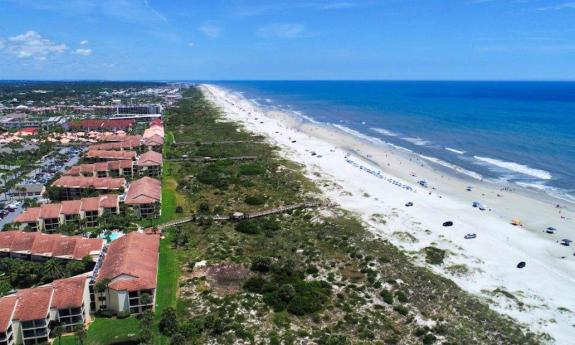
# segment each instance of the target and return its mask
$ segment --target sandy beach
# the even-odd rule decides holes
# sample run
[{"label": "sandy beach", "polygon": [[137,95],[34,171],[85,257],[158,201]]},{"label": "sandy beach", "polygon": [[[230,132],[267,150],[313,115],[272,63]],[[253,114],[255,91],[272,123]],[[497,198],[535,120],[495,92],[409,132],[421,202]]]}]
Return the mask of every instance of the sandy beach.
[{"label": "sandy beach", "polygon": [[[282,112],[262,110],[238,94],[210,85],[202,85],[201,89],[209,100],[222,109],[227,119],[242,123],[249,131],[266,136],[270,142],[282,148],[281,152],[287,158],[305,165],[307,175],[316,181],[330,200],[360,216],[373,232],[411,253],[418,263],[426,266],[423,248],[432,245],[447,251],[446,262],[440,266],[429,265],[430,269],[455,281],[459,286],[483,299],[495,309],[529,325],[532,330],[545,332],[552,336],[557,344],[572,344],[575,337],[575,246],[560,246],[559,241],[564,238],[575,239],[575,206],[539,192],[507,187],[484,180],[470,172],[450,168],[409,151],[350,132],[346,128],[312,123]],[[551,226],[558,229],[557,234],[548,234],[544,230]],[[482,211],[471,204],[478,200],[486,209]],[[511,225],[512,219],[521,219],[522,226]],[[521,260],[527,264],[522,270],[516,267]],[[476,234],[476,239],[465,239],[466,234]],[[453,226],[443,227],[445,221],[453,221]],[[427,187],[418,184],[425,179]],[[408,201],[414,205],[407,207]]]}]

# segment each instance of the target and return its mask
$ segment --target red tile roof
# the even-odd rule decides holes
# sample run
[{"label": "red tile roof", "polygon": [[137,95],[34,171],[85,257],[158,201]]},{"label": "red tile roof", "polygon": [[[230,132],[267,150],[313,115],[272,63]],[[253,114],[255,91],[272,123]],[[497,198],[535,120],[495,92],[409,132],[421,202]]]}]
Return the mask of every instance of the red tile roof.
[{"label": "red tile roof", "polygon": [[108,279],[110,280],[108,287],[115,290],[119,290],[134,291],[148,289],[155,289],[157,282],[157,271],[160,235],[147,235],[143,233],[136,232],[132,232],[115,240],[109,245],[108,252],[103,262],[98,274],[97,281]]},{"label": "red tile roof", "polygon": [[33,208],[29,208],[25,211],[16,217],[16,218],[14,222],[19,222],[24,223],[38,221],[36,220],[40,218],[41,211],[41,207],[31,207]]},{"label": "red tile roof", "polygon": [[52,287],[48,286],[19,290],[16,294],[18,301],[15,314],[14,319],[21,321],[27,321],[45,319],[49,312],[50,303],[52,299],[53,291]]},{"label": "red tile roof", "polygon": [[100,178],[96,177],[70,176],[63,176],[58,179],[51,184],[55,187],[72,188],[86,188],[103,189],[112,190],[119,189],[125,187],[126,181],[124,178],[116,178],[104,177]]},{"label": "red tile roof", "polygon": [[124,203],[128,205],[149,204],[161,201],[161,183],[159,180],[149,177],[144,177],[139,179],[132,182],[129,187],[125,198]]},{"label": "red tile roof", "polygon": [[59,309],[76,308],[81,307],[84,300],[84,293],[88,278],[85,274],[77,276],[53,281],[52,283],[43,286],[20,290],[14,294],[0,298],[0,333],[6,331],[12,318],[21,322],[26,321],[45,319],[51,308]]},{"label": "red tile roof", "polygon": [[18,131],[19,134],[34,134],[38,132],[38,128],[26,127],[28,128],[23,128]]},{"label": "red tile roof", "polygon": [[161,126],[162,124],[162,119],[160,118],[156,118],[150,122],[150,126],[159,125]]},{"label": "red tile roof", "polygon": [[79,200],[76,200],[62,201],[61,206],[62,204],[60,212],[64,215],[74,215],[79,214],[82,209],[83,199]]},{"label": "red tile roof", "polygon": [[160,135],[158,136],[164,137],[164,127],[161,125],[153,125],[151,126],[145,130],[143,136],[144,139],[149,138],[150,138],[155,135]]},{"label": "red tile roof", "polygon": [[98,211],[100,206],[100,198],[98,197],[88,197],[90,198],[85,198],[81,201],[83,201],[82,205],[83,211]]},{"label": "red tile roof", "polygon": [[154,151],[148,151],[139,156],[136,165],[141,166],[155,166],[162,165],[163,161],[163,159],[162,154]]},{"label": "red tile roof", "polygon": [[65,124],[72,128],[78,129],[99,130],[104,130],[121,129],[125,130],[129,128],[136,123],[134,119],[85,119],[78,121],[70,121]]},{"label": "red tile roof", "polygon": [[69,170],[64,173],[64,175],[71,176],[78,176],[85,173],[92,174],[95,172],[102,172],[121,169],[127,169],[132,168],[132,161],[127,159],[122,159],[120,160],[116,160],[103,162],[99,162],[91,164],[84,164],[72,166]]},{"label": "red tile roof", "polygon": [[89,238],[85,238],[78,236],[67,236],[56,234],[47,234],[36,232],[8,231],[0,232],[0,251],[9,252],[23,252],[31,254],[52,257],[58,257],[79,260],[88,255],[95,256],[103,249],[104,243],[104,239]]},{"label": "red tile roof", "polygon": [[51,256],[53,251],[54,243],[56,237],[48,234],[40,233],[36,233],[36,237],[29,252],[46,256]]},{"label": "red tile roof", "polygon": [[124,140],[112,142],[105,143],[95,144],[89,146],[88,150],[111,150],[130,149],[139,147],[142,143],[142,137],[138,135],[139,136],[124,136]]},{"label": "red tile roof", "polygon": [[0,298],[0,333],[4,332],[8,329],[11,320],[14,314],[17,302],[17,298],[15,295],[12,295]]},{"label": "red tile roof", "polygon": [[124,151],[102,150],[91,150],[87,152],[86,157],[89,158],[112,159],[135,159],[137,155],[135,151]]},{"label": "red tile roof", "polygon": [[43,204],[42,206],[41,204],[42,213],[41,211],[40,217],[44,219],[51,219],[58,218],[60,214],[60,212],[61,204]]},{"label": "red tile roof", "polygon": [[164,144],[164,138],[158,134],[153,134],[153,135],[145,139],[144,140],[144,145],[147,146],[159,146]]},{"label": "red tile roof", "polygon": [[84,298],[84,290],[87,282],[87,278],[85,275],[81,275],[70,278],[52,281],[52,285],[54,289],[54,294],[51,306],[53,308],[59,309],[76,308],[81,307]]}]

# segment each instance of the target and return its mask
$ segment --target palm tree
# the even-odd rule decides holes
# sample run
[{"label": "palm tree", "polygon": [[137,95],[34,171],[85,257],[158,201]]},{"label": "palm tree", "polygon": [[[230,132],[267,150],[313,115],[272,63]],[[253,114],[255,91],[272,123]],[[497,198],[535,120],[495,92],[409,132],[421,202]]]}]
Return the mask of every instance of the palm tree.
[{"label": "palm tree", "polygon": [[94,291],[100,295],[99,297],[104,297],[103,300],[106,300],[106,298],[105,294],[107,290],[110,280],[106,278],[98,282],[94,285]]},{"label": "palm tree", "polygon": [[58,339],[58,345],[61,345],[61,339],[63,332],[62,326],[61,326],[58,321],[57,323],[53,329],[52,330],[50,335],[53,337]]},{"label": "palm tree", "polygon": [[62,278],[64,275],[64,271],[62,268],[61,264],[55,259],[51,259],[47,261],[46,262],[44,266],[44,275],[49,278],[54,279]]},{"label": "palm tree", "polygon": [[151,304],[153,301],[153,299],[151,295],[147,293],[144,293],[140,295],[140,304],[145,305]]},{"label": "palm tree", "polygon": [[77,338],[77,341],[78,345],[84,345],[86,339],[87,333],[85,329],[83,324],[77,326],[74,333]]}]

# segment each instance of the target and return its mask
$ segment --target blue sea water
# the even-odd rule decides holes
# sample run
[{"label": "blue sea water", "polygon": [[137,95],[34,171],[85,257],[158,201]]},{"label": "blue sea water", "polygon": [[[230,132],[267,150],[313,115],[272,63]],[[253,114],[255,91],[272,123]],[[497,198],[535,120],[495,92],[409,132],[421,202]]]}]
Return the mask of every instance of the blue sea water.
[{"label": "blue sea water", "polygon": [[544,189],[567,196],[575,194],[575,82],[500,82],[368,81],[236,81],[213,83],[240,93],[262,106],[288,110],[318,122],[343,126],[366,135],[386,141],[424,155],[433,157],[478,173],[486,178],[520,184],[531,188]]}]

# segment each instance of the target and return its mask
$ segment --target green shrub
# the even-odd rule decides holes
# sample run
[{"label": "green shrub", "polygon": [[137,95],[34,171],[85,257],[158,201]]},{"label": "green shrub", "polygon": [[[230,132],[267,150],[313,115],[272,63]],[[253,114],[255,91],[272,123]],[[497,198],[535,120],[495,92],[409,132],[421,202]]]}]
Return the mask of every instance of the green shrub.
[{"label": "green shrub", "polygon": [[287,303],[279,296],[278,291],[273,291],[265,293],[264,292],[263,298],[265,303],[269,306],[276,312],[278,312],[283,311],[286,307]]},{"label": "green shrub", "polygon": [[251,277],[244,283],[243,288],[246,290],[253,293],[262,293],[264,289],[264,286],[266,282],[263,278],[258,275],[256,276]]},{"label": "green shrub", "polygon": [[203,213],[208,213],[210,210],[210,206],[208,202],[201,202],[198,206],[198,212]]},{"label": "green shrub", "polygon": [[278,291],[278,295],[280,299],[286,302],[288,302],[292,299],[293,299],[296,293],[295,289],[294,288],[291,284],[285,284],[281,286],[280,287]]},{"label": "green shrub", "polygon": [[244,199],[245,203],[249,205],[262,205],[265,203],[266,199],[264,196],[258,195],[252,195],[254,196],[249,196]]},{"label": "green shrub", "polygon": [[239,171],[241,176],[242,175],[249,175],[247,176],[254,175],[260,175],[264,173],[265,172],[265,168],[258,164],[252,163],[248,164],[245,164],[241,165]]},{"label": "green shrub", "polygon": [[248,220],[244,220],[239,222],[235,225],[235,230],[242,233],[251,234],[258,234],[262,233],[271,234],[276,231],[280,229],[279,225],[276,221],[272,220],[260,219],[252,219]]},{"label": "green shrub", "polygon": [[238,222],[235,226],[235,230],[242,233],[249,234],[256,234],[260,233],[261,230],[257,223],[251,220],[246,220]]},{"label": "green shrub", "polygon": [[96,314],[99,316],[105,318],[110,318],[114,316],[114,311],[110,309],[102,309]]},{"label": "green shrub", "polygon": [[394,310],[400,314],[405,316],[408,315],[409,311],[410,310],[406,307],[402,305],[396,305],[395,307],[394,305]]},{"label": "green shrub", "polygon": [[394,299],[393,296],[389,290],[385,289],[383,289],[380,293],[380,295],[385,303],[389,304],[393,304]]},{"label": "green shrub", "polygon": [[127,311],[120,311],[119,313],[118,311],[117,318],[120,319],[124,319],[129,317],[130,315],[131,314]]},{"label": "green shrub", "polygon": [[435,247],[427,247],[423,250],[425,250],[426,258],[426,262],[430,264],[437,265],[442,265],[445,258],[446,254],[447,253],[443,250]]},{"label": "green shrub", "polygon": [[319,273],[319,269],[315,266],[313,265],[309,265],[306,270],[306,274],[314,275]]},{"label": "green shrub", "polygon": [[253,258],[252,263],[250,269],[253,271],[261,272],[265,273],[269,271],[272,264],[272,259],[269,257],[257,256]]},{"label": "green shrub", "polygon": [[397,291],[396,293],[395,291],[395,296],[396,296],[398,301],[402,303],[406,303],[408,302],[408,298],[405,292],[403,291]]},{"label": "green shrub", "polygon": [[436,336],[431,333],[427,333],[422,339],[422,343],[426,345],[433,344],[437,340]]}]

